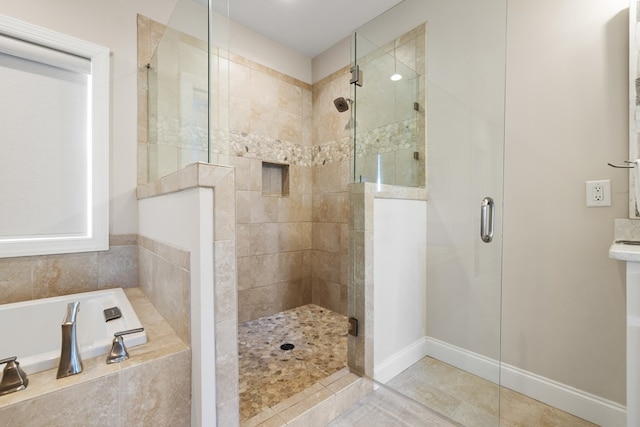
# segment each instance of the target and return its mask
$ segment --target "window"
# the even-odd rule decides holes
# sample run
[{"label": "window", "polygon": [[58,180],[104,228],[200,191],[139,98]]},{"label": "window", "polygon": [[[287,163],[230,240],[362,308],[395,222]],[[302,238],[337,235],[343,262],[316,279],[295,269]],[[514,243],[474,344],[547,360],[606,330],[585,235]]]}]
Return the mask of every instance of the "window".
[{"label": "window", "polygon": [[0,257],[20,256],[101,250],[108,250],[109,52],[106,48],[5,17],[0,17],[0,115],[2,122],[0,129]]}]

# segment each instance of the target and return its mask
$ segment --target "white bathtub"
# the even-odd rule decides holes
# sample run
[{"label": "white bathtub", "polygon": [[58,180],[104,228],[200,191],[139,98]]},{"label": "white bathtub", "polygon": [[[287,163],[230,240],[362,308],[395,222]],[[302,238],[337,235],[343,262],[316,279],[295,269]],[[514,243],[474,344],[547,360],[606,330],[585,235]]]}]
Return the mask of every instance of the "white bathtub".
[{"label": "white bathtub", "polygon": [[[85,359],[108,354],[115,332],[142,327],[124,291],[120,288],[106,290],[90,292],[8,304],[0,305],[0,323],[2,330],[0,337],[0,358],[17,356],[21,367],[29,374],[53,368],[57,368],[60,354],[61,340],[61,324],[66,312],[67,303],[80,300],[79,310],[76,319],[78,340],[81,358]],[[145,332],[123,336],[127,348],[146,343],[147,337]],[[122,313],[121,318],[106,322],[103,310],[112,307],[119,307]]]}]

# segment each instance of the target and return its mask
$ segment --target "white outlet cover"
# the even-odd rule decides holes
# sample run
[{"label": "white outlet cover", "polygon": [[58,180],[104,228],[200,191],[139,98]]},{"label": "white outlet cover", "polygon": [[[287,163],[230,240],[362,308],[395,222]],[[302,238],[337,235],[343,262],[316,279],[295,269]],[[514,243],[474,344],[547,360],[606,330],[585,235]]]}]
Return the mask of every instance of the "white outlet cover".
[{"label": "white outlet cover", "polygon": [[[586,207],[602,207],[611,206],[611,187],[610,180],[595,180],[591,181],[586,181]],[[602,193],[600,201],[594,195],[598,193],[596,192],[597,188],[602,188]]]}]

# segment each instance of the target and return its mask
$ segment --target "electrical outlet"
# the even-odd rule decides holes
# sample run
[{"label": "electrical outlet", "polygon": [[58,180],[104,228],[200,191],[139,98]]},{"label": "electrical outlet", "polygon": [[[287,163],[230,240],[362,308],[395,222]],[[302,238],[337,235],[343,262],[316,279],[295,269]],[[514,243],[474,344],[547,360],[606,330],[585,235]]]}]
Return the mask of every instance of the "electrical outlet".
[{"label": "electrical outlet", "polygon": [[611,206],[611,189],[610,180],[599,180],[595,181],[586,181],[586,203],[587,207],[594,207]]}]

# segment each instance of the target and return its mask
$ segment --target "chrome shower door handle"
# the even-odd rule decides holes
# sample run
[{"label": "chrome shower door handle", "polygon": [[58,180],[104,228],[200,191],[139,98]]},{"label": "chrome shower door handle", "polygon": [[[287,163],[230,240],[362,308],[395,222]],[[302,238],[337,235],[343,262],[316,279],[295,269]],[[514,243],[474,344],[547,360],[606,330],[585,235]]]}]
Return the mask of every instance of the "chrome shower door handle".
[{"label": "chrome shower door handle", "polygon": [[481,217],[480,232],[481,238],[483,242],[488,243],[492,241],[493,237],[494,230],[495,206],[493,199],[490,197],[486,197],[482,200],[481,207]]}]

